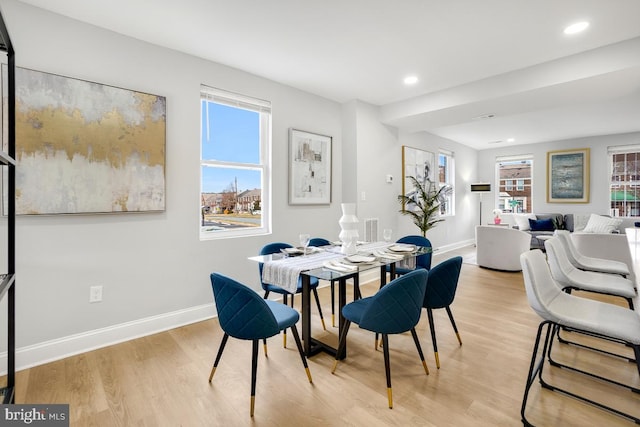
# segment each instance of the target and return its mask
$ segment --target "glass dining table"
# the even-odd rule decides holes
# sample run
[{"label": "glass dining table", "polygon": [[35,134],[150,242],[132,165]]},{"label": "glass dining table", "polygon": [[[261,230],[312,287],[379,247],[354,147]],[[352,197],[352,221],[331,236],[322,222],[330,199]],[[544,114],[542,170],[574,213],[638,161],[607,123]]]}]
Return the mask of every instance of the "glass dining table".
[{"label": "glass dining table", "polygon": [[[367,258],[365,262],[352,262],[348,260],[354,257],[340,254],[340,246],[322,247],[315,253],[305,255],[304,263],[307,268],[301,271],[297,270],[302,280],[302,307],[301,314],[303,349],[307,357],[323,352],[336,356],[337,348],[323,340],[312,337],[311,318],[311,278],[329,281],[338,281],[338,311],[339,315],[338,332],[338,338],[343,331],[345,319],[342,314],[342,309],[346,304],[346,295],[347,281],[353,278],[355,289],[358,289],[360,273],[374,269],[379,269],[380,275],[380,287],[386,285],[388,271],[391,278],[395,277],[396,263],[403,261],[408,262],[418,256],[430,253],[433,248],[429,247],[414,246],[408,249],[404,244],[402,250],[395,251],[391,250],[399,244],[382,242],[359,244],[356,256]],[[273,254],[250,257],[250,260],[260,262],[265,264],[282,262],[277,267],[287,269],[287,254]],[[337,255],[330,258],[334,264],[327,261],[327,255],[319,255],[324,252],[330,252]],[[338,359],[346,358],[346,345],[344,351]],[[292,269],[295,262],[290,262]]]}]

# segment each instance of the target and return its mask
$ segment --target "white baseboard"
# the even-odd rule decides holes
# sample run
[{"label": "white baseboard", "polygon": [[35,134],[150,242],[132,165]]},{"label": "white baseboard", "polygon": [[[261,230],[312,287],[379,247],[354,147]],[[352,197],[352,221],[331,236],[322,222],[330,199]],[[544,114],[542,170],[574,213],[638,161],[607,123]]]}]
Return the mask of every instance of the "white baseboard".
[{"label": "white baseboard", "polygon": [[[175,328],[208,319],[214,317],[215,305],[211,303],[150,317],[69,336],[16,349],[16,370],[22,370],[82,353]],[[7,367],[7,352],[2,352],[0,356],[0,366]],[[6,376],[6,368],[0,374]]]}]

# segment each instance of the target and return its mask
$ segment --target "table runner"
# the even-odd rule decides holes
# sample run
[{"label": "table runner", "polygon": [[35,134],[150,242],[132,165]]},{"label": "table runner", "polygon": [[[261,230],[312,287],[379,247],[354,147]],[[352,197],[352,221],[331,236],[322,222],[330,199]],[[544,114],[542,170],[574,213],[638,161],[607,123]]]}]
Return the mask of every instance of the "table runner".
[{"label": "table runner", "polygon": [[324,251],[308,255],[284,258],[279,260],[270,261],[263,264],[262,278],[263,282],[281,287],[291,293],[296,293],[298,286],[298,280],[301,272],[322,267],[325,262],[343,257],[344,255],[337,253],[328,251]]}]

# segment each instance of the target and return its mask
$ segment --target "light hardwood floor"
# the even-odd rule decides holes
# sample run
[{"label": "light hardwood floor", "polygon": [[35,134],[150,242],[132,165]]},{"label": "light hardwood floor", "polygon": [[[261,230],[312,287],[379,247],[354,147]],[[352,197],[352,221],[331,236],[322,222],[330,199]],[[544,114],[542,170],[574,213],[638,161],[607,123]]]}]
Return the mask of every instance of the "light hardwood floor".
[{"label": "light hardwood floor", "polygon": [[[249,400],[251,346],[249,342],[230,339],[212,384],[206,381],[222,335],[216,319],[195,324],[101,349],[22,371],[17,374],[17,403],[69,403],[71,425],[76,426],[386,426],[520,426],[520,404],[539,317],[528,307],[521,273],[494,272],[465,262],[452,309],[464,344],[459,347],[444,310],[434,311],[442,369],[436,370],[426,315],[422,316],[417,328],[430,371],[426,377],[409,334],[390,336],[390,345],[394,409],[388,409],[382,351],[373,349],[373,334],[353,326],[349,334],[348,358],[339,364],[335,376],[330,373],[334,361],[329,355],[320,354],[308,359],[314,383],[309,384],[291,338],[285,350],[280,337],[270,338],[268,359],[260,348],[255,415],[254,420],[249,417]],[[633,423],[559,394],[542,389],[536,384],[531,393],[529,419],[539,426],[627,426]],[[551,377],[570,387],[605,397],[622,409],[640,413],[640,395],[554,370]],[[558,347],[563,358],[587,367],[606,368],[609,373],[638,385],[638,374],[634,365],[563,345]],[[330,312],[328,286],[320,291],[327,319]],[[378,283],[362,285],[363,294],[370,295],[377,291]],[[434,262],[456,254],[450,252],[434,257]],[[313,326],[318,333],[322,326],[314,315]],[[333,337],[338,329],[328,327]]]}]

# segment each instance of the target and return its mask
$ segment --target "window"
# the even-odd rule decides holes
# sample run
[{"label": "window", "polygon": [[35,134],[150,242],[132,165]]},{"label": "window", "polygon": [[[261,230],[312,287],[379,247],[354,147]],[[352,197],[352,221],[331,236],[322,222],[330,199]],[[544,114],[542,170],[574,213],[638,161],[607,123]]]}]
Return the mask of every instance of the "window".
[{"label": "window", "polygon": [[533,155],[521,155],[523,156],[501,157],[497,158],[496,163],[496,175],[498,192],[497,203],[497,208],[504,212],[523,213],[529,213],[533,212],[532,201],[532,187]]},{"label": "window", "polygon": [[439,188],[446,187],[448,188],[441,193],[443,195],[440,207],[440,215],[455,215],[455,194],[454,190],[455,186],[455,176],[454,157],[452,152],[440,150],[439,157]]},{"label": "window", "polygon": [[640,216],[640,145],[609,147],[608,151],[610,159],[610,212],[611,216],[619,216],[623,217],[636,216]]},{"label": "window", "polygon": [[270,169],[271,115],[269,102],[255,99],[201,85],[201,184],[200,233],[201,239],[234,237],[270,233],[270,198],[271,176]]}]

